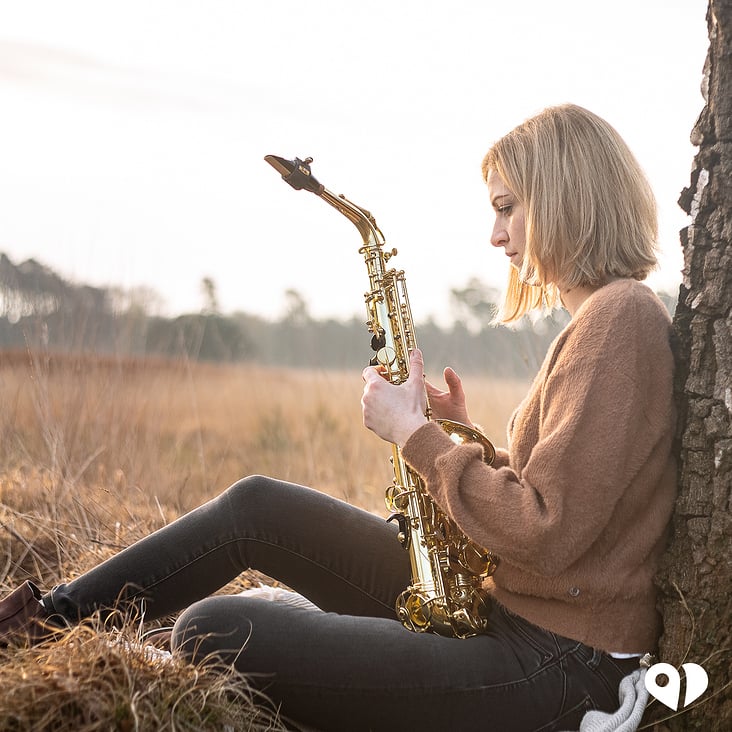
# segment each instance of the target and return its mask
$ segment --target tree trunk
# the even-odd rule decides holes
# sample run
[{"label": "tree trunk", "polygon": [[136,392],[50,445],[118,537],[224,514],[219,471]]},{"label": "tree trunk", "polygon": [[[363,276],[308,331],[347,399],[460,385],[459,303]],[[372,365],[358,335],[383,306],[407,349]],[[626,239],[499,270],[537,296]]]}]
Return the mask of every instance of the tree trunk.
[{"label": "tree trunk", "polygon": [[[684,682],[677,714],[662,725],[671,730],[732,730],[732,689],[730,682],[732,655],[732,246],[732,0],[710,0],[707,15],[710,44],[703,75],[704,108],[692,132],[692,142],[699,147],[692,169],[690,186],[682,192],[679,204],[691,217],[691,225],[681,233],[685,264],[674,324],[678,342],[676,392],[679,415],[679,494],[674,515],[672,543],[658,577],[662,593],[663,632],[659,659],[680,669],[687,661],[701,665],[709,676],[708,690],[684,710]],[[659,720],[674,713],[656,701],[648,708],[646,720]]]}]

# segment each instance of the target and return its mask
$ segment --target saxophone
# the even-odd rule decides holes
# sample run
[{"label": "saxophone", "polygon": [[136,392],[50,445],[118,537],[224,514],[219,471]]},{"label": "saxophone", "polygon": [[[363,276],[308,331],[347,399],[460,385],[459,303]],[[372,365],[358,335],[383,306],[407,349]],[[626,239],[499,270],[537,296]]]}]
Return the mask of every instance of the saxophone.
[{"label": "saxophone", "polygon": [[[397,445],[392,445],[393,484],[386,489],[385,501],[391,513],[387,521],[398,522],[398,541],[409,552],[412,582],[397,598],[396,611],[399,619],[407,629],[418,632],[434,632],[443,636],[464,638],[484,632],[487,626],[487,611],[481,581],[493,572],[498,561],[495,556],[466,537],[455,524],[434,502],[426,491],[422,478],[405,462]],[[303,189],[314,193],[336,209],[356,226],[364,242],[358,252],[364,256],[370,284],[365,299],[373,356],[369,364],[381,367],[382,375],[394,384],[403,383],[409,376],[409,353],[417,346],[403,270],[387,269],[386,264],[398,251],[384,251],[385,239],[371,213],[340,195],[333,194],[312,176],[310,165],[312,158],[289,160],[268,154],[264,159],[279,172],[287,183],[297,190]],[[456,444],[476,442],[483,446],[485,463],[491,464],[495,456],[493,445],[482,433],[466,425],[450,420],[436,420]]]}]

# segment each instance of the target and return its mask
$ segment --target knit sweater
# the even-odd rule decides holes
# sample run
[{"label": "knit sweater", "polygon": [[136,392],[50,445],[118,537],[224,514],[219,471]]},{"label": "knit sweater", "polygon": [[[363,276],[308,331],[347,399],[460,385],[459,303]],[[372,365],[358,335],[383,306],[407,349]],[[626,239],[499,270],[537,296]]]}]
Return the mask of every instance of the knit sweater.
[{"label": "knit sweater", "polygon": [[482,446],[475,444],[456,445],[436,423],[428,423],[414,432],[402,449],[405,460],[422,476],[429,494],[469,538],[497,554],[501,562],[485,587],[509,610],[546,629],[605,651],[641,653],[655,649],[660,629],[653,578],[665,545],[676,492],[676,468],[672,450],[675,416],[672,391],[673,359],[670,344],[670,316],[649,287],[632,280],[617,280],[594,292],[580,307],[570,322],[553,342],[528,394],[513,414],[508,427],[508,450],[499,450],[493,466],[484,464]]}]

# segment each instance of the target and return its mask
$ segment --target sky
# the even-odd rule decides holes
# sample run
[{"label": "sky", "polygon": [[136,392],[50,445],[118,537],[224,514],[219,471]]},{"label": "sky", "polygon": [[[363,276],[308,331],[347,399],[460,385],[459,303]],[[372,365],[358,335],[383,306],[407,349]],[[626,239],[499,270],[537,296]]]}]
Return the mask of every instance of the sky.
[{"label": "sky", "polygon": [[313,173],[327,188],[370,210],[397,256],[391,264],[405,270],[414,318],[450,321],[450,291],[475,278],[500,289],[506,279],[507,259],[489,244],[492,216],[479,165],[490,144],[523,120],[552,104],[575,102],[601,115],[617,128],[641,162],[659,199],[662,268],[648,281],[656,290],[677,291],[682,261],[678,231],[689,222],[676,203],[689,178],[694,152],[688,136],[703,106],[700,87],[707,46],[706,0],[481,0],[372,0],[366,4],[327,0],[124,0],[0,0],[0,249],[16,263],[32,257],[74,281],[106,287],[147,288],[158,294],[148,305],[164,315],[199,311],[205,304],[200,281],[213,279],[221,310],[280,317],[287,306],[286,290],[300,292],[314,318],[363,315],[367,279],[357,230],[345,217],[310,193],[293,191],[263,159],[266,154],[314,159]]}]

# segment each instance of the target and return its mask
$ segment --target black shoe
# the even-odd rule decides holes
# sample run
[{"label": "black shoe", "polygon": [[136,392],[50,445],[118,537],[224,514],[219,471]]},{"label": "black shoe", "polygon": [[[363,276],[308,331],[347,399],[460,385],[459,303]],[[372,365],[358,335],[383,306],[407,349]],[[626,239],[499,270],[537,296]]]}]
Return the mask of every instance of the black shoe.
[{"label": "black shoe", "polygon": [[37,586],[29,581],[27,581],[0,602],[0,647],[6,647],[11,643],[21,643],[25,640],[29,645],[35,645],[51,637],[59,630],[59,626],[51,621],[49,613],[41,601],[41,593]]}]

